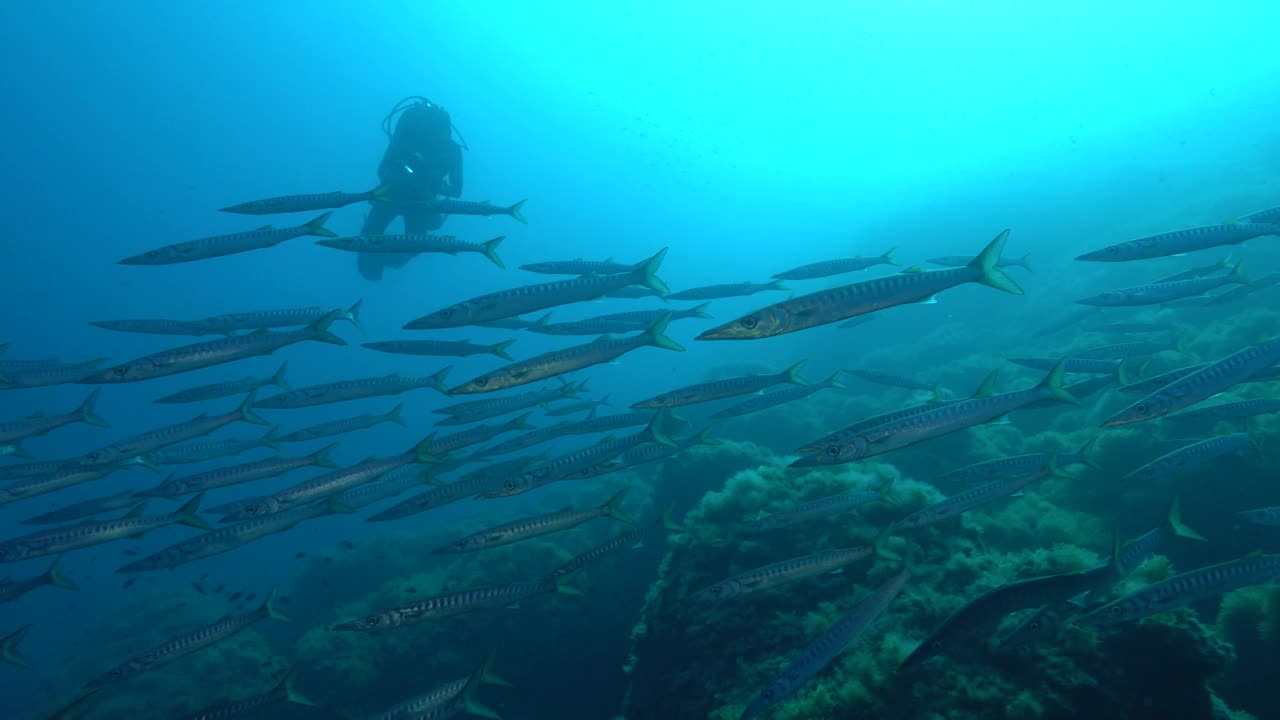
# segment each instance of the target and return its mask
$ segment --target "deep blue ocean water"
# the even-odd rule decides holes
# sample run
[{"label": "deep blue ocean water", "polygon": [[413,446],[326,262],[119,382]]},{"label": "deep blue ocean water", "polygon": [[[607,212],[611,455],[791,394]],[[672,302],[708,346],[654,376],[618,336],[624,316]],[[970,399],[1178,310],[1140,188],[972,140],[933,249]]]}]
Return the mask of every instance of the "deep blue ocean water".
[{"label": "deep blue ocean water", "polygon": [[[592,391],[627,403],[717,374],[780,369],[806,357],[811,378],[864,362],[907,375],[962,377],[966,386],[1005,355],[1037,349],[1030,331],[1075,308],[1071,300],[1218,259],[1216,251],[1114,267],[1073,262],[1083,252],[1137,236],[1220,221],[1280,203],[1280,134],[1275,127],[1280,60],[1267,39],[1280,7],[1252,0],[1198,7],[1090,2],[1044,8],[1009,2],[917,3],[876,7],[822,3],[653,2],[592,7],[582,3],[136,3],[11,4],[0,8],[5,192],[1,341],[11,342],[6,358],[128,359],[186,341],[89,327],[89,321],[138,317],[186,318],[275,307],[346,306],[362,298],[368,340],[420,337],[399,329],[405,321],[466,297],[547,278],[518,271],[522,263],[579,257],[636,261],[670,247],[660,275],[673,290],[720,282],[757,281],[804,262],[897,249],[904,262],[975,252],[1005,227],[1013,228],[1006,255],[1032,254],[1035,273],[1014,271],[1025,298],[971,285],[947,292],[936,305],[896,309],[856,332],[824,328],[757,343],[695,343],[693,322],[672,326],[685,354],[647,348],[590,372]],[[216,212],[222,206],[271,195],[371,188],[386,139],[378,124],[399,98],[420,93],[445,106],[468,144],[464,198],[506,205],[527,197],[527,227],[504,217],[451,217],[442,231],[476,242],[503,234],[504,272],[477,255],[424,256],[372,283],[356,273],[354,257],[299,238],[272,249],[165,268],[117,265],[118,259],[179,240],[307,219],[304,215],[257,218]],[[65,562],[81,593],[45,589],[0,609],[0,633],[32,623],[22,649],[32,669],[0,666],[0,716],[39,717],[84,681],[66,660],[112,634],[108,618],[145,613],[145,600],[183,592],[202,575],[261,593],[296,576],[295,552],[324,553],[340,538],[360,545],[411,531],[342,517],[319,521],[237,552],[120,586],[121,543],[75,552]],[[294,386],[396,372],[425,375],[451,364],[456,383],[496,366],[494,357],[419,358],[305,343],[264,358],[140,384],[104,387],[99,410],[112,429],[73,426],[27,444],[37,459],[74,455],[148,429],[235,406],[231,399],[190,406],[155,406],[151,399],[192,385],[271,372],[287,359]],[[387,425],[343,440],[334,458],[343,463],[404,450],[430,432],[441,395],[419,389],[403,397],[408,428]],[[18,535],[30,514],[163,478],[136,469],[0,511],[0,536]],[[0,420],[69,409],[86,396],[82,385],[5,392],[0,398]],[[512,353],[524,357],[580,340],[482,328],[457,328],[429,337],[494,342],[517,336]],[[270,415],[286,429],[395,405],[382,399]],[[536,717],[564,717],[582,680],[556,675],[539,683]],[[556,321],[663,305],[655,300],[611,300],[555,310]],[[787,296],[776,293],[713,302],[717,323]],[[1280,264],[1274,238],[1262,238],[1242,252],[1259,276]],[[193,532],[166,527],[128,545],[147,554]],[[328,226],[344,235],[358,232],[365,205],[338,209]],[[621,666],[626,643],[601,641],[599,666]],[[468,505],[431,515],[434,528],[476,517]],[[618,572],[636,585],[618,607],[640,604],[645,579]],[[42,559],[10,567],[22,577],[43,571]],[[341,323],[336,330],[354,346],[366,340]],[[843,281],[832,278],[794,285],[807,291]],[[221,436],[256,434],[260,428],[239,425]],[[256,677],[230,695],[266,687]],[[595,631],[564,630],[586,644]]]}]

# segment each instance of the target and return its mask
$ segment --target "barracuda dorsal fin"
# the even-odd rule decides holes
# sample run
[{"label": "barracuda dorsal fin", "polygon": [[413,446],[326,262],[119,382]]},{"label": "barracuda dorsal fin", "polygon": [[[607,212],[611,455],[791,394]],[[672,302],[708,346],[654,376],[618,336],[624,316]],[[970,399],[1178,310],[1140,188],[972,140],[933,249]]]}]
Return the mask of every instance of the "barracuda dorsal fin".
[{"label": "barracuda dorsal fin", "polygon": [[971,398],[983,398],[992,396],[994,393],[995,385],[997,381],[999,373],[999,369],[994,369],[989,372]]},{"label": "barracuda dorsal fin", "polygon": [[918,265],[913,265],[908,267],[907,267],[900,271],[901,274],[917,274],[927,272],[922,266]]}]

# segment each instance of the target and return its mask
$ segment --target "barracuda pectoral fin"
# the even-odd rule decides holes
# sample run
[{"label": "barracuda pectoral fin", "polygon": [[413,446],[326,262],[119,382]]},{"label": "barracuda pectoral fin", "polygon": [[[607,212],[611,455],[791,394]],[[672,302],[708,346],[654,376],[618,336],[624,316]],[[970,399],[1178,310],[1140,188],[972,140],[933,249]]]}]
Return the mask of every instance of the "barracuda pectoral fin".
[{"label": "barracuda pectoral fin", "polygon": [[1181,495],[1179,494],[1174,496],[1167,515],[1166,521],[1170,529],[1176,535],[1183,538],[1201,541],[1207,541],[1207,538],[1185,524],[1182,519],[1181,512]]}]

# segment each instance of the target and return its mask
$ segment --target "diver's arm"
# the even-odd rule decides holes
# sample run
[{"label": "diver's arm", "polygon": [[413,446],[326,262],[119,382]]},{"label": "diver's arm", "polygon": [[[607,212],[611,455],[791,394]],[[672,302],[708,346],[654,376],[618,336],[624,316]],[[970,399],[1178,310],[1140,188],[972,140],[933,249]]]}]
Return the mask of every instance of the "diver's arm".
[{"label": "diver's arm", "polygon": [[454,198],[461,198],[463,187],[463,165],[461,148],[455,144],[451,144],[450,158],[448,174],[448,184],[443,190],[442,194]]}]

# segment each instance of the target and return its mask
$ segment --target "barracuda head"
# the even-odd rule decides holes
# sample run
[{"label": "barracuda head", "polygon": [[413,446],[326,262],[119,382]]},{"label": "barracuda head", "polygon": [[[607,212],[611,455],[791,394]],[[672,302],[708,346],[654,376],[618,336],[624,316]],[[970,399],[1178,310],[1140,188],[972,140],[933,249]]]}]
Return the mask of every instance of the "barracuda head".
[{"label": "barracuda head", "polygon": [[765,308],[704,332],[697,337],[698,340],[738,340],[757,339],[782,334],[790,330],[792,323],[792,315],[783,308],[775,306]]}]

